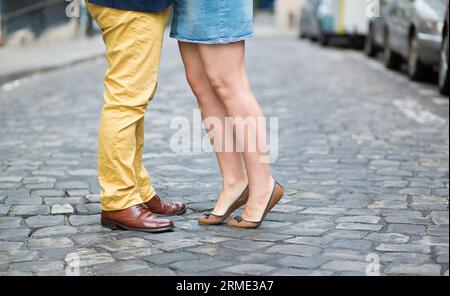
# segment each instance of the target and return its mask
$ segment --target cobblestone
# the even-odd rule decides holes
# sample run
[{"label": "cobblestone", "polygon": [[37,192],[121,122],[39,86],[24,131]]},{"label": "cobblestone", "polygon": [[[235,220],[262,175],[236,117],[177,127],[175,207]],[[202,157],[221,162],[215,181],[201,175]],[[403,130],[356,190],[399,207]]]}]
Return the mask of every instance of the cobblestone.
[{"label": "cobblestone", "polygon": [[276,270],[276,267],[260,264],[239,264],[241,265],[237,265],[225,268],[223,271],[238,274],[245,275],[250,274],[257,275],[261,275],[269,273]]},{"label": "cobblestone", "polygon": [[37,250],[41,250],[51,248],[61,248],[72,247],[74,244],[69,238],[63,237],[60,238],[47,238],[31,239],[28,241],[28,245],[30,249]]},{"label": "cobblestone", "polygon": [[72,205],[68,204],[53,204],[51,208],[51,214],[53,215],[70,214],[74,213],[74,209],[73,209]]},{"label": "cobblestone", "polygon": [[391,264],[383,271],[389,275],[395,274],[398,275],[409,275],[430,276],[435,276],[440,275],[441,271],[441,266],[436,264]]},{"label": "cobblestone", "polygon": [[[184,216],[174,217],[177,227],[172,233],[156,234],[109,230],[100,226],[100,189],[96,175],[98,116],[101,109],[103,86],[102,79],[106,66],[105,61],[92,61],[22,79],[15,89],[0,87],[0,99],[7,108],[0,108],[0,269],[0,275],[65,275],[65,268],[72,255],[80,259],[81,275],[274,275],[365,275],[368,255],[380,257],[381,275],[448,275],[448,176],[448,136],[443,133],[445,126],[432,122],[420,122],[393,103],[415,104],[427,112],[448,120],[448,99],[442,98],[426,84],[412,83],[400,74],[373,67],[374,63],[355,51],[320,47],[295,40],[262,38],[248,42],[248,67],[255,93],[266,115],[279,118],[279,155],[273,166],[275,177],[286,189],[285,196],[259,229],[250,231],[232,229],[224,225],[216,227],[200,227],[195,219],[203,212],[211,210],[221,187],[219,173],[213,153],[177,154],[170,149],[171,119],[180,116],[190,116],[196,104],[187,84],[176,44],[173,40],[167,40],[164,50],[158,92],[147,115],[144,163],[152,174],[155,188],[162,197],[187,202],[189,210]],[[430,92],[446,104],[444,108],[430,100]]]},{"label": "cobblestone", "polygon": [[365,239],[370,240],[381,242],[390,243],[407,243],[410,239],[410,237],[402,234],[394,233],[373,233],[368,235]]}]

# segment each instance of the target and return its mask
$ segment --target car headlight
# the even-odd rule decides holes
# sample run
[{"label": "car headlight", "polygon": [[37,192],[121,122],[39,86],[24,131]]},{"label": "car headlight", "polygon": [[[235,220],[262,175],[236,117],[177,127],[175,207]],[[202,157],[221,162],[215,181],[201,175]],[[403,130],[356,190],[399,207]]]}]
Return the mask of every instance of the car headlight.
[{"label": "car headlight", "polygon": [[422,29],[423,33],[432,34],[438,34],[438,35],[442,34],[443,28],[443,23],[442,21],[432,20],[426,20],[422,22]]}]

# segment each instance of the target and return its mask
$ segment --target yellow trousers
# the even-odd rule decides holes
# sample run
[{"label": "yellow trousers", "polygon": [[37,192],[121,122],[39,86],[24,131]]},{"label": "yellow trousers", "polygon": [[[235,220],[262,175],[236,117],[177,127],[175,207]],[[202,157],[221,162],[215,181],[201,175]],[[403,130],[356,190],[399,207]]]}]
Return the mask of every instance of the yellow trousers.
[{"label": "yellow trousers", "polygon": [[125,209],[148,201],[156,195],[151,183],[151,179],[142,162],[142,158],[144,143],[144,116],[149,102],[154,96],[156,91],[164,29],[167,19],[168,10],[158,13],[151,13],[130,11],[114,9],[87,3],[88,10],[101,29],[106,48],[108,67],[104,80],[105,89],[104,100],[99,129],[98,158],[98,174],[101,187],[101,206],[103,211],[115,211]]}]

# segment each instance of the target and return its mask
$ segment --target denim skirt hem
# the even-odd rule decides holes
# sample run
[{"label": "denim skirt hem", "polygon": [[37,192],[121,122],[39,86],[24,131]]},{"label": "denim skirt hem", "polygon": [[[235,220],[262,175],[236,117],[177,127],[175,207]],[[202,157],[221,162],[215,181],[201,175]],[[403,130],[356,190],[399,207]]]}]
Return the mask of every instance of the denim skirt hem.
[{"label": "denim skirt hem", "polygon": [[235,37],[224,38],[220,38],[201,40],[197,40],[184,37],[174,33],[170,33],[170,37],[175,39],[178,41],[189,43],[208,44],[228,44],[242,41],[253,38],[255,34],[249,34],[241,36]]},{"label": "denim skirt hem", "polygon": [[174,13],[171,30],[171,37],[178,39],[180,41],[195,43],[212,44],[226,44],[241,41],[253,37],[253,1],[247,0],[174,0]]}]

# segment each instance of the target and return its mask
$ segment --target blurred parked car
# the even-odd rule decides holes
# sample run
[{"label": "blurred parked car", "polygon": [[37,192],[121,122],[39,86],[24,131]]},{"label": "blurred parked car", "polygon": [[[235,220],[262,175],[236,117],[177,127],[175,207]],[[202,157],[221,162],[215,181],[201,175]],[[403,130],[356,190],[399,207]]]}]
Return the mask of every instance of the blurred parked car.
[{"label": "blurred parked car", "polygon": [[365,41],[364,50],[365,54],[370,57],[375,57],[379,51],[383,49],[384,41],[384,33],[386,25],[387,13],[389,1],[396,1],[394,0],[380,0],[378,9],[379,8],[378,15],[371,17],[368,23],[368,31],[367,36]]},{"label": "blurred parked car", "polygon": [[300,16],[300,38],[306,38],[314,41],[318,40],[320,33],[320,29],[319,20],[317,14],[318,9],[320,4],[323,0],[307,0],[301,11]]},{"label": "blurred parked car", "polygon": [[328,45],[331,38],[346,38],[352,40],[359,48],[362,44],[367,34],[369,18],[366,11],[367,7],[366,1],[356,0],[348,0],[344,1],[340,0],[323,0],[319,6],[317,15],[318,15],[320,27],[320,34],[319,39],[324,46]]},{"label": "blurred parked car", "polygon": [[387,67],[393,69],[398,68],[402,61],[406,59],[408,66],[408,75],[413,80],[418,80],[423,77],[428,69],[438,66],[440,58],[440,52],[442,37],[442,32],[444,21],[443,17],[449,0],[390,0],[385,3],[387,5],[383,32],[384,62]]},{"label": "blurred parked car", "polygon": [[300,24],[300,38],[308,38],[312,40],[318,40],[323,46],[327,46],[332,38],[344,38],[351,39],[359,47],[362,45],[367,33],[368,23],[369,19],[366,12],[367,4],[365,1],[357,0],[308,0],[302,10]]},{"label": "blurred parked car", "polygon": [[444,25],[443,34],[443,39],[441,47],[440,59],[439,76],[439,86],[440,90],[443,95],[449,95],[449,71],[448,67],[449,53],[449,8],[447,5],[446,20]]}]

